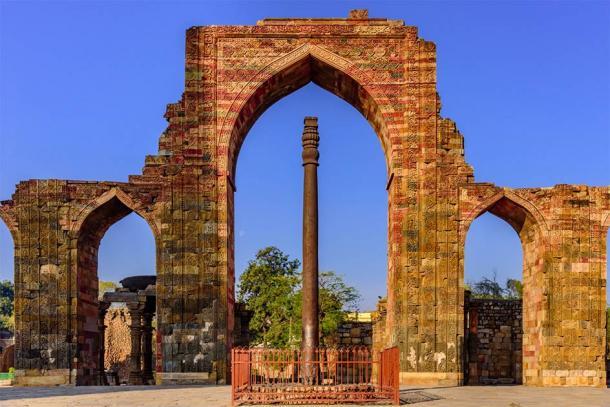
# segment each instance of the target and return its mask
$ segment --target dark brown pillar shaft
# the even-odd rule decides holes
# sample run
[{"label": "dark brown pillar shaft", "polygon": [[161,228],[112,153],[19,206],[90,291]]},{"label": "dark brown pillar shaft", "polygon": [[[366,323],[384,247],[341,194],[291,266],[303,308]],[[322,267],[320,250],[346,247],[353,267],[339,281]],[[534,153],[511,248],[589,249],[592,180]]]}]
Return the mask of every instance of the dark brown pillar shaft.
[{"label": "dark brown pillar shaft", "polygon": [[108,385],[108,384],[105,372],[105,331],[106,327],[105,323],[105,319],[110,303],[105,301],[101,301],[99,305],[98,323],[99,337],[99,344],[98,377],[98,385]]},{"label": "dark brown pillar shaft", "polygon": [[154,376],[153,377],[152,359],[153,353],[152,342],[152,322],[153,314],[150,312],[143,312],[142,341],[142,356],[143,362],[142,375],[144,384],[153,384]]},{"label": "dark brown pillar shaft", "polygon": [[142,385],[141,358],[141,346],[142,332],[141,321],[143,305],[139,302],[127,303],[127,305],[131,320],[130,328],[131,344],[130,365],[130,369],[128,381],[130,385]]},{"label": "dark brown pillar shaft", "polygon": [[303,358],[305,363],[304,370],[304,376],[309,381],[314,381],[316,369],[314,364],[307,362],[314,362],[315,351],[319,344],[318,297],[318,197],[317,172],[319,153],[318,149],[319,141],[317,117],[305,117],[302,140],[303,150],[302,155],[304,171],[303,222],[303,269],[302,296],[303,300],[302,307],[302,344]]}]

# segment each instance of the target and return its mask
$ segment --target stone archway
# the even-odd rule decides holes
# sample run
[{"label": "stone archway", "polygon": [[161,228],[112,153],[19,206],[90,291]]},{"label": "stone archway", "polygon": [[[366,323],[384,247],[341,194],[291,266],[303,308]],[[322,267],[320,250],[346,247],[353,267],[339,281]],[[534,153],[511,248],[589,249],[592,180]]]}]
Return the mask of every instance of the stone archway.
[{"label": "stone archway", "polygon": [[[230,182],[225,190],[219,190],[221,196],[227,193],[227,199],[219,202],[219,210],[227,213],[226,238],[221,236],[219,245],[221,257],[230,259],[227,264],[230,297],[234,295],[235,270],[234,265],[234,209],[235,177],[239,152],[249,130],[262,113],[277,101],[311,82],[348,102],[361,113],[374,129],[380,141],[386,163],[386,170],[391,166],[391,137],[385,120],[385,116],[376,100],[359,81],[366,83],[370,80],[348,61],[316,45],[304,44],[288,54],[277,59],[254,75],[253,79],[240,91],[239,95],[232,103],[232,108],[238,106],[238,114],[227,116],[221,127],[219,148],[228,150],[227,155],[222,155],[219,164],[221,174],[226,174]],[[228,302],[228,315],[233,315],[232,303]],[[391,107],[386,107],[385,111],[390,118],[392,111]],[[390,206],[388,216],[392,217],[392,207]],[[386,95],[377,95],[383,99]]]},{"label": "stone archway", "polygon": [[70,279],[75,288],[76,309],[72,311],[75,316],[76,352],[75,381],[76,385],[90,385],[99,384],[100,367],[100,349],[104,350],[104,345],[100,341],[100,310],[100,305],[98,289],[98,250],[102,239],[110,227],[131,213],[134,212],[147,221],[151,229],[157,246],[159,231],[156,221],[131,198],[119,188],[113,188],[97,198],[88,203],[80,212],[71,226],[71,232],[76,249],[75,264],[76,271]]},{"label": "stone archway", "polygon": [[[16,221],[11,213],[5,210],[0,205],[0,235],[3,235],[5,230],[7,240],[0,236],[1,243],[0,251],[0,255],[4,256],[10,262],[12,261],[13,267],[17,267],[17,252],[14,248],[17,246],[18,230]],[[2,329],[0,331],[0,372],[8,372],[10,368],[14,368],[15,359],[14,350],[15,333],[19,330],[16,324],[19,318],[15,317],[13,329],[9,328],[9,334]],[[13,282],[13,289],[15,286],[15,282],[16,270],[13,269],[13,275],[7,279]],[[15,313],[15,296],[12,301],[13,313]],[[2,263],[0,267],[2,267],[6,264]],[[11,254],[11,246],[13,250]],[[0,278],[1,281],[5,278]]]},{"label": "stone archway", "polygon": [[460,246],[461,257],[460,265],[462,272],[461,282],[464,282],[464,247],[468,230],[473,221],[484,213],[488,212],[507,222],[515,231],[519,237],[522,246],[523,258],[522,264],[523,268],[522,278],[523,286],[522,310],[523,314],[522,324],[523,334],[522,357],[522,379],[524,384],[539,385],[542,372],[543,329],[546,311],[548,307],[544,300],[544,288],[546,283],[544,278],[545,266],[545,260],[548,250],[548,232],[544,218],[534,205],[511,191],[501,190],[480,203],[464,217],[460,226],[461,233]]}]

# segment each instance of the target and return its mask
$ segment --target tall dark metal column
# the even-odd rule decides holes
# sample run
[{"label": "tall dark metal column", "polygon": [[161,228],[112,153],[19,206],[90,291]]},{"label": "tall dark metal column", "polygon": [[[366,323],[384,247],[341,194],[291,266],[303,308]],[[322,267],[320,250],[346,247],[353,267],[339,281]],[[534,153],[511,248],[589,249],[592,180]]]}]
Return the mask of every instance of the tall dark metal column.
[{"label": "tall dark metal column", "polygon": [[302,154],[304,173],[303,218],[303,271],[302,296],[303,300],[302,307],[302,350],[304,362],[304,377],[309,381],[315,381],[315,361],[316,349],[319,344],[318,297],[318,196],[317,173],[319,154],[318,147],[319,143],[318,124],[318,117],[305,117],[302,141],[303,150]]}]

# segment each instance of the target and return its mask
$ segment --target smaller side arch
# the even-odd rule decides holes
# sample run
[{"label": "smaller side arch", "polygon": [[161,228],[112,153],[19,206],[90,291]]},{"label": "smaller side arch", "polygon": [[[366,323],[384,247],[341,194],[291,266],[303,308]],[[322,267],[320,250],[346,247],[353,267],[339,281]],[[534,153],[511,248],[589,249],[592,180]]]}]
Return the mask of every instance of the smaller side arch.
[{"label": "smaller side arch", "polygon": [[161,229],[160,220],[156,218],[146,209],[142,203],[134,199],[128,194],[118,187],[114,187],[91,201],[83,208],[79,211],[77,217],[70,223],[70,234],[77,238],[87,218],[96,210],[116,197],[127,209],[134,212],[144,219],[148,224],[153,232],[155,239],[159,238]]},{"label": "smaller side arch", "polygon": [[12,201],[6,201],[0,204],[0,218],[6,225],[12,237],[15,244],[17,243],[18,235],[18,223],[16,214],[15,209],[12,205]]},{"label": "smaller side arch", "polygon": [[146,221],[152,233],[155,244],[156,270],[159,268],[159,252],[160,226],[159,222],[155,217],[155,211],[137,199],[115,186],[82,206],[76,207],[77,213],[69,224],[70,243],[73,250],[69,261],[71,265],[69,281],[71,297],[76,299],[75,308],[70,300],[72,320],[76,320],[76,325],[71,328],[75,333],[77,339],[76,350],[76,356],[78,361],[76,365],[76,385],[90,385],[97,384],[97,373],[100,367],[99,342],[99,330],[98,253],[101,241],[109,228],[129,214],[134,212]]},{"label": "smaller side arch", "polygon": [[[492,208],[492,207],[503,199],[506,199],[511,202],[524,209],[526,213],[532,217],[535,225],[539,230],[541,237],[546,238],[548,235],[549,229],[545,218],[536,206],[510,189],[503,188],[483,201],[470,211],[469,211],[465,217],[461,219],[462,227],[462,234],[465,236],[468,231],[470,226],[474,220]],[[514,222],[501,216],[500,217],[509,223],[519,233]]]},{"label": "smaller side arch", "polygon": [[[547,221],[535,204],[514,191],[507,188],[499,188],[489,185],[495,192],[488,197],[483,199],[465,214],[460,220],[460,281],[463,281],[465,269],[464,258],[464,250],[467,233],[473,221],[484,213],[488,212],[507,222],[516,232],[521,243],[522,251],[523,278],[522,319],[523,333],[521,373],[520,377],[524,384],[533,385],[539,384],[542,376],[543,364],[543,356],[541,352],[530,352],[526,349],[542,349],[545,335],[543,327],[549,323],[548,281],[543,277],[548,266],[549,246],[549,231]],[[477,196],[468,196],[464,199],[471,203],[477,203]]]}]

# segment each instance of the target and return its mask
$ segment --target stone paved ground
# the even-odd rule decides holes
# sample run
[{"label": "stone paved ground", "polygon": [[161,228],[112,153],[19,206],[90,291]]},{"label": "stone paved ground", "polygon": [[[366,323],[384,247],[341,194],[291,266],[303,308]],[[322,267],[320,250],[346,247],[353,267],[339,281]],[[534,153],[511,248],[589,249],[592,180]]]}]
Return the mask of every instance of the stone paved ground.
[{"label": "stone paved ground", "polygon": [[[0,407],[113,407],[117,406],[140,407],[222,407],[229,406],[230,386],[196,386],[174,387],[78,387],[30,388],[0,387]],[[568,406],[573,407],[610,407],[610,389],[582,388],[537,388],[518,386],[468,386],[459,387],[416,389],[405,389],[401,391],[403,404],[415,404],[422,407],[437,407],[441,406],[512,407],[547,406],[556,407]]]}]

